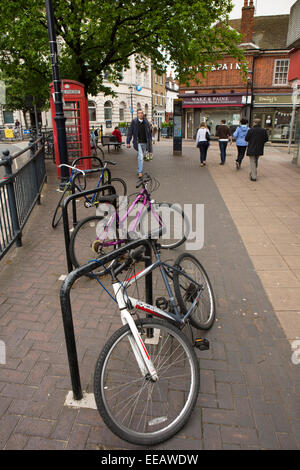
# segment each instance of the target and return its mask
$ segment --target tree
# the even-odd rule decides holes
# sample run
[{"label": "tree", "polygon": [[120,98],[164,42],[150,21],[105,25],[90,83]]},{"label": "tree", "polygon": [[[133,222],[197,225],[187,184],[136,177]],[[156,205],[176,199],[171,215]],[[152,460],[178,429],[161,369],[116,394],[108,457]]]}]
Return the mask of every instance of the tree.
[{"label": "tree", "polygon": [[[241,60],[243,53],[237,46],[240,37],[237,32],[229,28],[229,13],[232,8],[231,0],[141,0],[132,2],[119,0],[53,0],[56,29],[60,46],[60,63],[61,77],[77,80],[85,84],[86,92],[96,96],[101,91],[108,95],[111,91],[104,83],[104,74],[108,73],[111,82],[116,83],[121,79],[123,70],[129,67],[129,58],[134,54],[140,69],[145,71],[147,58],[151,59],[154,67],[159,74],[165,71],[167,64],[172,63],[177,77],[182,82],[196,77],[200,73],[205,74],[207,64],[216,64],[225,53]],[[44,0],[19,0],[15,2],[8,0],[0,0],[0,68],[6,77],[14,77],[29,80],[29,89],[32,83],[31,76],[35,76],[35,81],[45,93],[51,78],[47,27]]]}]

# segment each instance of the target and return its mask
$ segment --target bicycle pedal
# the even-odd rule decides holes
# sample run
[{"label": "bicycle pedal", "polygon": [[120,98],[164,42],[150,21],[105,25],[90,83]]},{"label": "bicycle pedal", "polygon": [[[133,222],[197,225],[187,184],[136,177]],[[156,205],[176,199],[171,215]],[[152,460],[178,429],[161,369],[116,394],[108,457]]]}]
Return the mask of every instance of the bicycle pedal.
[{"label": "bicycle pedal", "polygon": [[194,346],[200,350],[204,351],[209,349],[209,341],[207,339],[203,338],[197,338],[196,337]]}]

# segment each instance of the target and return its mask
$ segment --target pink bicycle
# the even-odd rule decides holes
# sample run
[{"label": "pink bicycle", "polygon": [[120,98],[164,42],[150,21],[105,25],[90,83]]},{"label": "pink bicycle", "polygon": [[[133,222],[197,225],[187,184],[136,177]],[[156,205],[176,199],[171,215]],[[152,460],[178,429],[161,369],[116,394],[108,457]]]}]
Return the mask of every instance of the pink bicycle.
[{"label": "pink bicycle", "polygon": [[[159,183],[157,179],[146,173],[137,183],[136,188],[142,187],[139,193],[134,193],[131,197],[136,196],[133,202],[129,203],[126,197],[119,198],[115,195],[109,196],[102,202],[97,210],[102,210],[102,214],[88,217],[79,222],[72,234],[70,242],[70,255],[73,265],[77,267],[84,265],[92,258],[98,258],[134,238],[145,237],[151,232],[152,239],[156,235],[162,249],[173,249],[183,244],[187,238],[190,226],[188,220],[180,206],[166,202],[158,203],[151,198],[151,193],[159,188]],[[100,265],[96,275],[105,275],[105,270]],[[134,218],[130,225],[130,217]]]}]

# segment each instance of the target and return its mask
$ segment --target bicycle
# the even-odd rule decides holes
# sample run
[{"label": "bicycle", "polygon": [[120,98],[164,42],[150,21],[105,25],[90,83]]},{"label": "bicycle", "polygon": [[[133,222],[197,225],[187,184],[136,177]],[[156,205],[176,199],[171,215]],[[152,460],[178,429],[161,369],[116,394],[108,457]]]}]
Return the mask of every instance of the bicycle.
[{"label": "bicycle", "polygon": [[[189,339],[182,331],[183,327],[191,323],[199,328],[211,328],[215,318],[215,301],[213,291],[207,273],[197,259],[188,253],[181,254],[172,266],[160,259],[160,246],[156,241],[150,240],[156,260],[149,266],[131,277],[127,270],[144,259],[144,246],[131,250],[124,261],[114,260],[108,271],[111,275],[113,290],[120,313],[123,326],[112,335],[103,348],[96,363],[94,377],[94,394],[99,413],[110,430],[122,439],[134,444],[143,445],[153,445],[164,441],[175,435],[187,422],[195,406],[199,392],[200,370],[194,347],[203,350],[209,349],[209,342],[204,338]],[[160,271],[169,299],[160,297],[156,299],[156,305],[151,305],[128,295],[127,288],[156,269]],[[193,260],[197,273],[201,278],[196,279],[183,266],[185,258]],[[138,315],[138,310],[159,318],[146,318],[134,320],[133,315]],[[117,278],[125,269],[127,278],[122,282]],[[173,281],[175,297],[170,284],[169,278]],[[183,287],[182,278],[189,286]],[[204,298],[207,293],[208,303]]]},{"label": "bicycle", "polygon": [[[70,165],[64,164],[59,165],[59,167],[65,166],[71,169],[71,173],[69,179],[66,183],[61,196],[59,200],[52,219],[52,227],[56,229],[62,217],[62,206],[67,192],[69,196],[72,192],[72,185],[74,185],[74,189],[80,192],[84,191],[86,187],[86,174],[97,171],[101,171],[96,188],[98,188],[102,185],[109,183],[115,187],[119,184],[121,186],[116,188],[116,194],[118,189],[120,194],[125,196],[127,192],[127,186],[124,180],[120,178],[111,178],[107,170],[107,165],[114,165],[117,163],[107,160],[102,161],[98,159],[102,164],[101,168],[90,170],[82,170]],[[91,198],[84,196],[84,206],[88,208],[93,206],[99,204],[99,193],[94,193]],[[83,175],[83,183],[80,179],[81,174]],[[75,175],[77,176],[78,184],[76,184]]]},{"label": "bicycle", "polygon": [[[75,268],[86,264],[92,256],[101,256],[109,251],[118,247],[127,241],[128,237],[139,236],[136,232],[138,227],[142,237],[147,234],[151,226],[155,225],[158,234],[159,227],[168,226],[169,240],[165,239],[160,241],[162,249],[173,249],[183,244],[188,236],[189,230],[189,222],[182,209],[174,204],[168,203],[156,203],[151,197],[151,192],[155,190],[159,187],[159,181],[146,173],[143,178],[138,180],[136,188],[142,186],[141,192],[132,194],[131,197],[137,195],[135,199],[124,212],[120,217],[119,212],[120,207],[114,208],[109,200],[105,203],[103,197],[100,209],[104,207],[104,215],[94,215],[81,220],[75,228],[71,236],[69,249],[72,263]],[[136,209],[137,213],[127,233],[123,234],[129,217]],[[105,274],[105,270],[100,267],[96,274],[101,275]],[[173,225],[168,222],[173,221]],[[178,238],[174,237],[178,234]]]}]

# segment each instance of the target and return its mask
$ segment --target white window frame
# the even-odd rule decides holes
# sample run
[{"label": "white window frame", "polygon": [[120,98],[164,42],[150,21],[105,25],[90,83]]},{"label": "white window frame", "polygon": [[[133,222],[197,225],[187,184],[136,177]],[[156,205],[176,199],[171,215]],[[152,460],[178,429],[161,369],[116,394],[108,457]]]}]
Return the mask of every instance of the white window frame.
[{"label": "white window frame", "polygon": [[[278,87],[284,86],[288,85],[288,78],[289,66],[290,60],[288,59],[275,59],[274,62],[273,81],[273,86]],[[277,83],[275,83],[276,78],[276,74],[283,74],[286,73],[286,77],[285,82]],[[280,71],[281,68],[285,68],[286,66],[282,63],[288,62],[287,63],[287,72]],[[279,71],[277,71],[277,69],[278,67],[279,69]]]}]

